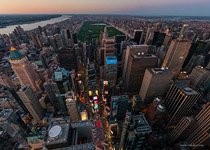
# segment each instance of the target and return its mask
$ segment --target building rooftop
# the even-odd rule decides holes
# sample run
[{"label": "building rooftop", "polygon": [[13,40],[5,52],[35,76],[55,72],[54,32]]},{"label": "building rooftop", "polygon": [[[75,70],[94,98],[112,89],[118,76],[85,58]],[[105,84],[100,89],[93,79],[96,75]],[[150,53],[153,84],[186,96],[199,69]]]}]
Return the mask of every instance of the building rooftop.
[{"label": "building rooftop", "polygon": [[79,121],[77,122],[71,123],[71,127],[73,128],[84,127],[89,126],[93,126],[93,124],[89,121]]},{"label": "building rooftop", "polygon": [[14,111],[13,109],[2,109],[4,110],[0,111],[0,122],[8,119],[10,116]]},{"label": "building rooftop", "polygon": [[69,71],[64,68],[58,68],[54,73],[55,82],[56,81],[63,81],[61,80],[65,79],[69,77]]},{"label": "building rooftop", "polygon": [[135,127],[134,132],[137,134],[143,134],[152,132],[151,128],[144,115],[145,114],[139,114],[141,115],[137,115],[132,117],[133,123]]},{"label": "building rooftop", "polygon": [[46,146],[49,145],[59,144],[63,143],[67,143],[68,141],[68,137],[70,126],[70,124],[68,123],[64,123],[57,125],[53,125],[49,128],[48,132],[48,136],[46,140]]},{"label": "building rooftop", "polygon": [[171,71],[167,68],[162,68],[164,67],[160,68],[149,68],[147,69],[151,72],[149,73],[156,74],[171,74]]},{"label": "building rooftop", "polygon": [[14,48],[11,48],[10,53],[10,59],[13,60],[18,60],[24,57],[20,52],[20,51]]},{"label": "building rooftop", "polygon": [[136,54],[131,55],[131,57],[135,58],[133,59],[142,58],[154,58],[158,57],[152,54],[138,53]]},{"label": "building rooftop", "polygon": [[186,85],[185,83],[181,82],[177,82],[176,85],[178,87],[182,90],[180,91],[184,93],[187,95],[195,95],[200,94],[198,92],[191,88]]}]

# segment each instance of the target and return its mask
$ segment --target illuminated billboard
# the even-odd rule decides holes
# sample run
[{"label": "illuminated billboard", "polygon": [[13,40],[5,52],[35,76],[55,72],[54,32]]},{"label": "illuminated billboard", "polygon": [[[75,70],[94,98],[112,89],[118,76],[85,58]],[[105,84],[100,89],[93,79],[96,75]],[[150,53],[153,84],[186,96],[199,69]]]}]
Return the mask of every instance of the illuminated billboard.
[{"label": "illuminated billboard", "polygon": [[106,64],[111,65],[117,64],[117,57],[115,56],[106,56]]}]

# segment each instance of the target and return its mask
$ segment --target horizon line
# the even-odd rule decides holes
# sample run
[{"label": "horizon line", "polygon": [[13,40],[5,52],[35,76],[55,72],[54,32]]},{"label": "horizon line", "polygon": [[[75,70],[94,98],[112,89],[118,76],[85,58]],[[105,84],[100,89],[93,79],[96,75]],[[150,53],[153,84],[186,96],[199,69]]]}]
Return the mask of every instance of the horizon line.
[{"label": "horizon line", "polygon": [[1,14],[0,12],[0,16],[5,15],[112,15],[127,16],[139,16],[144,17],[144,16],[148,17],[146,16],[151,17],[210,17],[210,14],[209,16],[205,15],[174,15],[176,14],[170,15],[163,14],[159,15],[143,14],[138,14],[122,13],[17,13],[17,14],[15,13],[11,14],[13,13],[9,14],[11,13],[5,14]]}]

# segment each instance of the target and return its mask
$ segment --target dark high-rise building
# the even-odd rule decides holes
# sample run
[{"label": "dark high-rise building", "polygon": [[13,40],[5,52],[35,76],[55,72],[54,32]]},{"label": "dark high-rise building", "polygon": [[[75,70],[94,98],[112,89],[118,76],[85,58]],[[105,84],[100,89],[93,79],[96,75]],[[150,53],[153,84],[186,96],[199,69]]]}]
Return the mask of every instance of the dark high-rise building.
[{"label": "dark high-rise building", "polygon": [[186,138],[186,142],[190,144],[191,145],[196,145],[196,147],[194,147],[199,149],[202,144],[207,145],[207,143],[209,147],[210,135],[210,106],[210,102],[207,102],[202,108],[201,110],[195,117],[196,124],[191,131],[192,132],[188,132],[190,135]]},{"label": "dark high-rise building", "polygon": [[166,114],[166,108],[164,104],[163,103],[162,99],[158,98],[155,98],[151,104],[150,104],[146,113],[146,117],[151,126],[153,125],[162,119],[163,119]]},{"label": "dark high-rise building", "polygon": [[112,96],[111,99],[111,113],[112,117],[117,118],[119,120],[124,119],[126,114],[126,112],[128,108],[129,100],[129,96],[127,95],[124,95],[120,96]]},{"label": "dark high-rise building", "polygon": [[141,87],[139,94],[141,97],[144,103],[144,104],[148,104],[153,101],[154,98],[157,97],[164,97],[167,91],[170,86],[171,81],[173,76],[170,70],[165,68],[147,68],[145,72]]},{"label": "dark high-rise building", "polygon": [[143,30],[134,30],[134,34],[133,43],[134,41],[137,45],[142,44],[140,40],[141,40],[143,34]]},{"label": "dark high-rise building", "polygon": [[172,142],[183,140],[184,141],[189,135],[191,131],[193,125],[194,127],[195,123],[195,119],[192,117],[183,117],[178,123],[173,130],[172,130],[170,134],[170,138]]},{"label": "dark high-rise building", "polygon": [[36,95],[29,86],[22,86],[17,93],[25,106],[28,110],[28,111],[33,118],[35,122],[37,122],[41,121],[42,117],[42,111],[43,111],[41,107],[38,99]]},{"label": "dark high-rise building", "polygon": [[72,35],[73,39],[73,43],[76,44],[78,43],[77,34],[75,33]]},{"label": "dark high-rise building", "polygon": [[28,111],[27,109],[20,98],[19,97],[14,89],[8,87],[2,86],[0,84],[0,106],[1,110],[3,108],[7,109],[8,108],[17,109],[20,114],[24,114],[29,112]]},{"label": "dark high-rise building", "polygon": [[152,41],[152,45],[154,45],[158,47],[161,47],[162,46],[165,39],[165,35],[167,34],[163,33],[157,32],[155,30],[153,40]]},{"label": "dark high-rise building", "polygon": [[200,94],[196,91],[181,82],[177,82],[177,83],[172,84],[169,90],[166,95],[165,100],[164,98],[164,103],[166,107],[168,115],[169,115],[169,121],[167,127],[169,128],[174,125],[184,116],[185,116],[192,107],[196,101],[200,98]]},{"label": "dark high-rise building", "polygon": [[19,115],[18,116],[17,110],[9,109],[2,109],[4,110],[0,110],[0,128],[1,128],[6,131],[9,135],[11,137],[16,139],[17,140],[23,139],[25,135],[26,137],[28,130],[28,129],[24,124],[22,120]]},{"label": "dark high-rise building", "polygon": [[154,55],[141,53],[135,53],[137,54],[130,55],[130,57],[128,59],[127,69],[126,69],[124,81],[125,81],[125,88],[128,92],[133,93],[138,93],[140,89],[143,79],[146,68],[152,68],[156,67],[158,58]]},{"label": "dark high-rise building", "polygon": [[189,76],[190,81],[190,85],[191,87],[196,89],[201,87],[210,75],[210,71],[207,69],[200,66],[196,66],[193,70]]},{"label": "dark high-rise building", "polygon": [[146,119],[144,115],[145,114],[139,114],[141,115],[136,115],[131,117],[131,121],[130,122],[128,125],[126,137],[124,143],[123,149],[130,150],[138,149],[142,149],[145,145],[146,139],[148,136],[150,132],[152,132],[151,128]]}]

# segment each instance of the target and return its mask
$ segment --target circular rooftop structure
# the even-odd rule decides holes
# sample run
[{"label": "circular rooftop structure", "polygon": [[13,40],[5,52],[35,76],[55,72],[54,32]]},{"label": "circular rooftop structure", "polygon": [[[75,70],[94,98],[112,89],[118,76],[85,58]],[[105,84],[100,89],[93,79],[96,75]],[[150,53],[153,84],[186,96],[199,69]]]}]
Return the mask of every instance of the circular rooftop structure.
[{"label": "circular rooftop structure", "polygon": [[54,126],[50,129],[48,133],[49,135],[49,137],[54,138],[60,135],[61,134],[61,130],[62,130],[61,126],[57,125],[55,126]]}]

